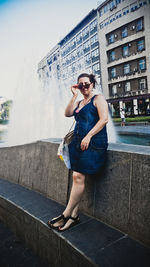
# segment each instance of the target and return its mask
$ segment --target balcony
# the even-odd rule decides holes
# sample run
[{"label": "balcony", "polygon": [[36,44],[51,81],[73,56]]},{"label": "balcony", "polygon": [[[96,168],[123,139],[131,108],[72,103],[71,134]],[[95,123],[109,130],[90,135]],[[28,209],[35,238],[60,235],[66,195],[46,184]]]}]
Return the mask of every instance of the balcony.
[{"label": "balcony", "polygon": [[137,58],[139,59],[145,57],[146,57],[146,52],[145,50],[141,50],[143,51],[136,52],[132,54],[130,54],[127,56],[113,60],[114,61],[110,61],[108,58],[107,65],[108,63],[110,68],[111,67],[121,64],[125,64],[124,63],[134,60],[137,60]]},{"label": "balcony", "polygon": [[129,42],[129,43],[135,40],[135,39],[142,38],[143,36],[143,31],[140,31],[136,32],[136,35],[134,34],[126,37],[119,40],[114,40],[116,41],[112,43],[108,43],[106,39],[106,45],[105,43],[106,47],[106,51],[107,50],[113,49],[117,47],[125,44]]},{"label": "balcony", "polygon": [[[109,77],[108,82],[108,84],[111,84],[115,82],[115,83],[119,82],[133,79],[138,78],[143,78],[141,77],[149,75],[148,74],[148,73],[146,69],[145,70],[141,70],[137,71],[133,72],[135,71],[128,73],[130,74],[124,75],[119,75],[115,77],[111,78],[112,77]],[[144,72],[144,75],[143,74]]]}]

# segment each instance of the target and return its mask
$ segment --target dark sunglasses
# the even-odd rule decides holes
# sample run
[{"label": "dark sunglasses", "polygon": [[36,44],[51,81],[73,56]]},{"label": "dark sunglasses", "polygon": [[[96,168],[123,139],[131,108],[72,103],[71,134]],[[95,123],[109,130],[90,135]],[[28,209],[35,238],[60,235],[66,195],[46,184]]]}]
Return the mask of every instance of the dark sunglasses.
[{"label": "dark sunglasses", "polygon": [[81,82],[79,85],[78,83],[78,89],[82,89],[85,88],[87,89],[91,86],[89,85],[91,84],[87,83],[83,85]]}]

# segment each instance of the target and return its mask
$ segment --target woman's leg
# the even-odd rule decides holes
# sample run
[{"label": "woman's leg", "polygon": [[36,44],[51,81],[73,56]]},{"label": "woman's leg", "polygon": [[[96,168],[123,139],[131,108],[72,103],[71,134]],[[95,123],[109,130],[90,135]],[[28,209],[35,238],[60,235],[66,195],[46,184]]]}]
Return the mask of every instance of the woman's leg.
[{"label": "woman's leg", "polygon": [[[81,173],[73,171],[73,182],[71,191],[69,200],[67,205],[63,213],[65,217],[72,215],[73,217],[76,216],[77,210],[78,210],[78,206],[84,192],[85,186],[85,175]],[[63,220],[61,220],[52,225],[55,227],[60,226],[62,226],[63,222]]]},{"label": "woman's leg", "polygon": [[73,210],[71,214],[72,217],[77,217],[78,213],[79,205],[79,203],[78,203]]}]

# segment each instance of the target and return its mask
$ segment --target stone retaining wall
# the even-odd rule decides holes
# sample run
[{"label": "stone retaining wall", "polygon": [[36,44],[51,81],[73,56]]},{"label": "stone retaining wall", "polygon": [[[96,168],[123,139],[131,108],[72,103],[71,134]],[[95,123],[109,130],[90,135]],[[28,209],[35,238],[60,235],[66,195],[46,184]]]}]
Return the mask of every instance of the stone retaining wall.
[{"label": "stone retaining wall", "polygon": [[[108,224],[128,234],[132,237],[142,242],[147,245],[150,245],[150,215],[149,211],[150,195],[150,149],[149,147],[120,144],[111,144],[108,149],[106,165],[99,176],[86,176],[86,188],[85,193],[80,205],[80,210],[90,215],[95,217]],[[20,184],[28,188],[41,193],[47,197],[53,199],[62,204],[66,204],[68,200],[71,188],[72,179],[71,172],[67,170],[63,162],[57,158],[57,152],[58,144],[56,144],[44,141],[37,141],[39,142],[12,147],[4,147],[0,148],[0,177]]]}]

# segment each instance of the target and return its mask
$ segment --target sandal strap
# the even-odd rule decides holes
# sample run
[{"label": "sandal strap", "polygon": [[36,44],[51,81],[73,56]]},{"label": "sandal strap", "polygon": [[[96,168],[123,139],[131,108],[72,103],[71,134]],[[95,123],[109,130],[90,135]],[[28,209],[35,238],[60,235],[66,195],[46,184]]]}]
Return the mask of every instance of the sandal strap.
[{"label": "sandal strap", "polygon": [[78,220],[79,216],[78,214],[77,217],[74,217],[70,216],[69,218],[75,221]]},{"label": "sandal strap", "polygon": [[60,220],[63,219],[65,223],[69,218],[70,217],[65,217],[64,214],[61,214],[61,215],[57,217],[57,218],[50,221],[51,224],[54,224]]},{"label": "sandal strap", "polygon": [[64,215],[62,213],[61,215],[56,218],[57,219],[53,219],[49,222],[52,224],[54,224],[60,220],[64,218],[63,217]]}]

